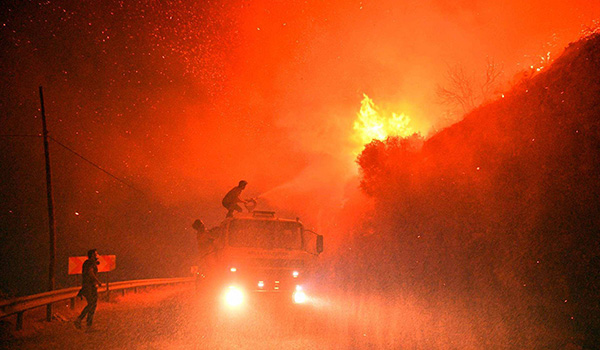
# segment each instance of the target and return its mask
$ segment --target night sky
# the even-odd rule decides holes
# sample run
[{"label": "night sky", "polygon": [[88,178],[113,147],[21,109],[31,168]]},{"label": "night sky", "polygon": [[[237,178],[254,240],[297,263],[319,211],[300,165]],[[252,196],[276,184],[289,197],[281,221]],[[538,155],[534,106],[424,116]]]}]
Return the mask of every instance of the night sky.
[{"label": "night sky", "polygon": [[509,84],[517,72],[545,65],[600,16],[600,2],[591,0],[559,1],[382,1],[305,1],[283,2],[251,1],[8,1],[3,4],[0,19],[1,70],[0,115],[0,271],[2,292],[11,295],[44,291],[48,249],[44,163],[38,90],[43,85],[50,136],[131,186],[120,183],[55,142],[50,142],[57,230],[57,283],[63,286],[75,281],[65,275],[67,256],[84,255],[87,249],[95,247],[105,254],[117,254],[117,278],[158,277],[184,274],[195,254],[191,222],[200,217],[210,226],[216,225],[225,213],[219,199],[242,178],[250,182],[245,195],[262,197],[261,206],[300,216],[306,224],[333,238],[342,238],[333,214],[357,188],[356,150],[360,148],[353,127],[365,93],[383,109],[409,115],[412,129],[427,136],[461,117],[436,101],[435,87],[445,84],[448,68],[459,65],[474,76],[481,75],[490,58],[504,69],[500,83]]}]

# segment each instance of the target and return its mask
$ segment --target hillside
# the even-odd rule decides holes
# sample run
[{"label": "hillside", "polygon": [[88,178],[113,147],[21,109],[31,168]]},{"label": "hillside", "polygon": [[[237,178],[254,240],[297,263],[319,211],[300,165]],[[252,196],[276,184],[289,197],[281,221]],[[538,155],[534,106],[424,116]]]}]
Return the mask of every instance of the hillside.
[{"label": "hillside", "polygon": [[[598,235],[600,231],[600,44],[600,35],[594,35],[571,44],[551,66],[515,86],[499,100],[480,107],[466,116],[462,121],[442,131],[419,145],[416,139],[390,139],[371,143],[359,157],[363,190],[375,199],[377,209],[372,221],[366,225],[375,234],[358,237],[353,244],[368,247],[361,263],[384,273],[392,285],[400,285],[427,296],[433,304],[446,302],[448,298],[468,299],[473,312],[489,314],[485,320],[473,316],[473,322],[484,329],[488,323],[506,330],[507,334],[526,348],[577,346],[584,347],[599,343],[600,307],[598,303],[600,254]],[[487,335],[480,334],[483,344]]]}]

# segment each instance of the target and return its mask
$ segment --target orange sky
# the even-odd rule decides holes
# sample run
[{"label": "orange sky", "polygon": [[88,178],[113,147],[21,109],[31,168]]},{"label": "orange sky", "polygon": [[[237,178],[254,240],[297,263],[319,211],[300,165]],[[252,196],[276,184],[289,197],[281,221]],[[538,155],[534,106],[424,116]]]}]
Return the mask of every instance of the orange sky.
[{"label": "orange sky", "polygon": [[[4,63],[2,106],[24,117],[19,122],[5,121],[6,128],[38,128],[36,86],[45,84],[50,128],[55,136],[114,173],[131,181],[163,204],[190,207],[189,217],[208,215],[215,225],[222,214],[219,198],[242,178],[249,181],[247,196],[266,195],[270,206],[294,212],[323,212],[341,205],[347,181],[356,175],[354,125],[363,95],[367,94],[382,110],[405,114],[411,118],[411,127],[426,134],[444,123],[445,108],[436,102],[435,87],[443,84],[448,67],[462,65],[469,73],[482,74],[487,58],[504,66],[503,81],[510,81],[515,73],[539,61],[539,56],[549,51],[554,55],[579,36],[583,26],[600,17],[600,2],[591,0],[559,1],[443,1],[439,0],[377,1],[307,1],[295,2],[247,1],[204,3],[191,2],[86,4],[71,2],[15,6],[3,16]],[[109,190],[116,185],[102,174],[80,166],[58,175],[86,191]],[[68,169],[74,162],[67,153],[55,159]],[[70,197],[74,207],[85,205]]]},{"label": "orange sky", "polygon": [[[509,81],[515,73],[540,61],[538,56],[550,51],[556,56],[567,43],[578,38],[583,27],[600,16],[600,3],[595,1],[535,1],[485,1],[368,1],[358,2],[336,1],[309,1],[294,5],[266,2],[249,2],[236,13],[235,41],[224,65],[225,79],[216,99],[214,115],[204,117],[190,114],[184,133],[192,137],[208,126],[206,138],[193,144],[186,164],[202,163],[202,156],[195,158],[195,154],[203,154],[209,181],[226,179],[229,185],[242,176],[250,181],[249,193],[259,194],[291,181],[295,190],[319,192],[320,186],[339,195],[348,174],[352,174],[352,127],[364,92],[383,108],[409,115],[416,130],[426,133],[441,121],[445,107],[435,102],[435,87],[442,83],[449,66],[460,64],[474,74],[483,74],[486,59],[490,58],[504,67],[503,81]],[[280,196],[288,196],[289,187]],[[201,179],[199,174],[186,174]]]},{"label": "orange sky", "polygon": [[[538,62],[550,50],[555,57],[568,43],[579,39],[582,28],[600,17],[599,0],[548,1],[386,0],[378,1],[316,0],[296,1],[94,1],[9,2],[0,13],[0,110],[0,129],[4,135],[33,135],[41,133],[38,87],[43,85],[50,135],[105,170],[140,189],[141,196],[54,142],[50,143],[57,228],[58,261],[83,253],[92,246],[122,257],[131,264],[144,260],[160,246],[163,255],[135,278],[156,276],[157,268],[189,268],[188,258],[194,256],[195,236],[190,225],[198,217],[210,227],[218,224],[226,214],[219,201],[241,178],[249,182],[244,196],[260,196],[259,209],[273,209],[287,217],[299,216],[306,225],[325,235],[330,248],[335,237],[346,237],[351,220],[361,220],[357,210],[366,207],[359,198],[358,188],[354,126],[364,93],[385,113],[403,113],[411,119],[410,127],[427,135],[450,121],[444,117],[448,108],[436,103],[435,88],[444,84],[447,69],[460,64],[468,74],[482,74],[488,58],[504,66],[503,82],[509,82],[516,73]],[[42,291],[45,269],[47,223],[43,148],[38,137],[3,137],[0,141],[0,229],[7,234],[0,255],[6,258],[7,281],[23,283],[22,292]]]}]

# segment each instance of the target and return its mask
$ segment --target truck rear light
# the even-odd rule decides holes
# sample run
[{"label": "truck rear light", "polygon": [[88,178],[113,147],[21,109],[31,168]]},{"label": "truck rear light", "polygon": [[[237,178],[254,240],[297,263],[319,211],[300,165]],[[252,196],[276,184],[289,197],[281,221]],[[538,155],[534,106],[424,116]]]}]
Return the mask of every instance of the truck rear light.
[{"label": "truck rear light", "polygon": [[236,272],[237,270],[237,268],[235,267],[231,267],[230,270],[232,272]]},{"label": "truck rear light", "polygon": [[259,281],[258,284],[259,289],[260,288],[264,288],[264,281]]}]

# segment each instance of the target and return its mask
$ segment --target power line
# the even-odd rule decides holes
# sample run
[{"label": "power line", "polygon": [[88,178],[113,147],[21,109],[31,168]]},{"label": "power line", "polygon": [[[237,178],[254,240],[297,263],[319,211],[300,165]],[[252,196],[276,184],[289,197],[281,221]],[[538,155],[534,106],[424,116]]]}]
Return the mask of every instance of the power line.
[{"label": "power line", "polygon": [[74,150],[70,148],[54,138],[50,136],[47,137],[56,143],[77,156],[91,165],[119,182],[140,193],[145,196],[145,193],[117,176],[112,174],[95,163],[88,159],[83,156]]},{"label": "power line", "polygon": [[[119,182],[140,193],[145,196],[145,193],[117,176],[112,174],[98,165],[64,144],[49,135],[48,138],[50,139],[59,145],[77,156],[91,165]],[[7,134],[5,135],[0,135],[0,137],[33,137],[37,138],[43,136],[40,134],[35,135],[23,134]]]}]

